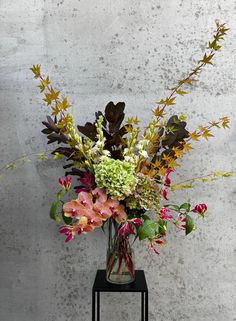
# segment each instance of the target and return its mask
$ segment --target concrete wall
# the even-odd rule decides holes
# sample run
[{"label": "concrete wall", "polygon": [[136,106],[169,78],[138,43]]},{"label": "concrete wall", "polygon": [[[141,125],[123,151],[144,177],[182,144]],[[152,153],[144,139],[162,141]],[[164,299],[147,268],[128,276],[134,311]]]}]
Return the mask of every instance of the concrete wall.
[{"label": "concrete wall", "polygon": [[[174,176],[176,181],[216,170],[234,170],[236,158],[235,102],[236,98],[236,6],[234,0],[117,0],[26,0],[16,1],[0,0],[0,78],[1,111],[0,138],[1,151],[0,158],[2,166],[24,154],[36,153],[41,150],[50,149],[41,133],[41,123],[47,113],[47,107],[43,106],[29,67],[33,64],[40,63],[57,88],[61,88],[73,104],[74,115],[80,124],[91,118],[94,111],[105,106],[108,101],[125,101],[127,105],[127,115],[138,114],[145,126],[157,99],[165,97],[167,91],[184,73],[191,69],[200,57],[213,31],[215,19],[226,22],[231,29],[221,50],[216,57],[214,66],[206,68],[191,95],[179,99],[175,108],[177,112],[184,111],[188,116],[190,130],[207,121],[228,114],[232,120],[231,130],[218,130],[211,141],[195,144],[192,153],[183,160],[183,166]],[[96,270],[104,267],[106,238],[100,230],[66,245],[58,234],[58,227],[48,217],[48,209],[54,197],[57,177],[63,173],[60,163],[53,160],[40,162],[32,155],[32,163],[19,167],[14,171],[8,171],[1,174],[1,254],[0,275],[1,281],[0,304],[0,321],[87,321],[91,319],[91,288]],[[235,179],[220,180],[206,186],[198,185],[194,191],[177,192],[173,199],[179,202],[190,199],[196,202],[206,202],[209,207],[209,217],[204,221],[198,220],[198,231],[186,238],[180,233],[170,235],[168,244],[159,257],[149,256],[144,245],[136,244],[136,255],[137,267],[145,270],[150,292],[150,321],[236,321],[236,226]],[[102,320],[139,320],[139,295],[102,295]]]}]

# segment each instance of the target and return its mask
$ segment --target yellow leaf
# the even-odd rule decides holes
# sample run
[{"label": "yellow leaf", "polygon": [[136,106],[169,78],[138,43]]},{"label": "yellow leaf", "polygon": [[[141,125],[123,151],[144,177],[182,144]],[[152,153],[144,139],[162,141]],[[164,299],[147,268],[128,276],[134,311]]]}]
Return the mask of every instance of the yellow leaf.
[{"label": "yellow leaf", "polygon": [[176,98],[176,96],[172,97],[170,97],[165,99],[165,100],[162,99],[158,102],[156,103],[160,105],[165,105],[167,106],[176,104],[174,102]]},{"label": "yellow leaf", "polygon": [[128,118],[127,123],[127,124],[131,124],[129,125],[133,124],[138,125],[140,122],[138,118],[137,119],[137,115],[134,119],[134,117]]},{"label": "yellow leaf", "polygon": [[161,166],[162,162],[158,159],[156,159],[154,164],[153,162],[152,165],[154,169],[159,169]]},{"label": "yellow leaf", "polygon": [[34,78],[36,78],[36,79],[40,77],[41,73],[40,69],[41,67],[41,65],[37,64],[38,65],[33,65],[30,69],[34,74],[35,75]]},{"label": "yellow leaf", "polygon": [[54,90],[51,86],[50,91],[51,100],[57,100],[60,92],[59,90],[58,92],[54,91]]},{"label": "yellow leaf", "polygon": [[183,150],[187,152],[188,152],[193,149],[189,143],[185,143],[183,146]]},{"label": "yellow leaf", "polygon": [[168,163],[168,167],[172,169],[176,169],[174,168],[181,166],[173,159],[171,159]]},{"label": "yellow leaf", "polygon": [[209,122],[212,127],[215,127],[220,128],[219,123],[219,122],[212,121],[210,122]]},{"label": "yellow leaf", "polygon": [[194,141],[199,141],[200,134],[198,133],[196,132],[198,131],[193,131],[195,132],[190,133],[190,139],[192,139]]},{"label": "yellow leaf", "polygon": [[176,93],[182,96],[187,94],[187,92],[180,89],[179,89],[175,91],[177,92]]},{"label": "yellow leaf", "polygon": [[174,156],[177,158],[182,157],[184,153],[177,147],[173,147],[173,149],[172,149],[174,153]]},{"label": "yellow leaf", "polygon": [[164,117],[164,109],[158,106],[157,108],[153,110],[153,114],[157,117],[161,117],[160,118]]},{"label": "yellow leaf", "polygon": [[199,61],[205,64],[211,64],[212,66],[212,62],[211,61],[214,55],[214,54],[214,53],[207,56],[207,54],[204,54],[204,57]]},{"label": "yellow leaf", "polygon": [[229,125],[230,120],[229,119],[227,116],[225,116],[219,119],[222,121],[221,126],[225,129],[226,128],[230,128]]},{"label": "yellow leaf", "polygon": [[214,137],[214,135],[210,132],[211,131],[207,129],[202,132],[202,137],[206,139],[207,141],[209,137]]},{"label": "yellow leaf", "polygon": [[171,156],[170,156],[166,154],[165,154],[162,156],[162,160],[167,162],[171,160]]}]

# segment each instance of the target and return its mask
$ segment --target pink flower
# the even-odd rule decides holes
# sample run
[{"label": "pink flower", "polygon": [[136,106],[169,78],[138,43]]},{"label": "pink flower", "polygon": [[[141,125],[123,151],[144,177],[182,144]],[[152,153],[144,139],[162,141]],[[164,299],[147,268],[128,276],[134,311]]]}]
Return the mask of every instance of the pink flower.
[{"label": "pink flower", "polygon": [[167,189],[165,188],[163,188],[162,191],[162,196],[163,196],[165,200],[169,200],[168,193]]},{"label": "pink flower", "polygon": [[181,230],[185,230],[186,228],[186,218],[181,215],[179,215],[178,219],[175,223],[176,227],[180,229]]},{"label": "pink flower", "polygon": [[80,192],[78,195],[78,199],[77,199],[79,203],[80,203],[85,207],[91,208],[93,205],[93,197],[91,193],[85,192]]},{"label": "pink flower", "polygon": [[148,247],[148,253],[151,253],[149,252],[154,251],[155,254],[159,255],[160,254],[156,248],[155,247],[153,243],[150,243]]},{"label": "pink flower", "polygon": [[63,227],[60,227],[59,231],[61,234],[65,234],[66,236],[65,242],[68,242],[72,240],[74,236],[72,233],[72,231],[71,227],[61,226]]},{"label": "pink flower", "polygon": [[170,209],[168,208],[164,207],[160,209],[160,219],[165,220],[163,221],[168,221],[172,219],[173,217],[173,216],[166,213],[170,212]]},{"label": "pink flower", "polygon": [[77,200],[72,200],[72,201],[65,203],[63,206],[64,215],[67,217],[79,217],[79,214],[82,209],[83,209],[83,205]]},{"label": "pink flower", "polygon": [[99,188],[95,188],[92,192],[92,195],[96,197],[96,198],[99,202],[104,203],[106,202],[108,197],[106,193],[105,194],[105,190]]},{"label": "pink flower", "polygon": [[202,216],[204,216],[205,212],[206,214],[207,209],[207,205],[204,203],[196,205],[192,211],[193,212],[200,214]]},{"label": "pink flower", "polygon": [[63,182],[62,178],[58,178],[58,184],[62,186],[63,189],[69,189],[71,187],[71,183],[72,179],[67,176],[66,176]]},{"label": "pink flower", "polygon": [[[127,216],[124,206],[117,201],[112,199],[108,198],[107,194],[101,189],[97,188],[90,192],[83,191],[78,194],[78,198],[75,200],[71,200],[63,205],[64,216],[73,218],[73,226],[66,226],[61,228],[60,233],[67,235],[66,242],[67,242],[74,238],[74,234],[84,234],[92,231],[96,228],[101,227],[104,221],[111,217],[112,217],[120,224],[121,222],[126,220]],[[125,229],[125,236],[127,232],[128,233],[132,234],[132,228],[128,226]],[[133,224],[136,225],[140,224],[139,219],[134,220]]]},{"label": "pink flower", "polygon": [[92,186],[94,183],[94,176],[92,175],[87,171],[86,170],[80,178],[78,178],[78,182],[79,180],[82,184]]},{"label": "pink flower", "polygon": [[118,237],[120,237],[123,233],[123,235],[126,239],[127,234],[131,234],[135,235],[135,233],[129,222],[127,222],[123,224],[120,228],[118,232]]},{"label": "pink flower", "polygon": [[124,206],[118,202],[116,203],[119,203],[115,205],[110,207],[112,212],[112,216],[116,221],[117,223],[121,223],[123,221],[127,218],[127,214],[126,214]]},{"label": "pink flower", "polygon": [[154,242],[157,244],[161,246],[164,245],[165,241],[161,239],[158,239]]},{"label": "pink flower", "polygon": [[139,218],[132,218],[134,219],[131,219],[128,221],[132,223],[136,226],[134,227],[138,227],[142,225],[143,224],[143,220]]},{"label": "pink flower", "polygon": [[163,184],[166,186],[170,186],[171,182],[170,178],[169,177],[170,173],[171,173],[174,171],[170,168],[168,168],[165,173],[165,176],[163,180]]}]

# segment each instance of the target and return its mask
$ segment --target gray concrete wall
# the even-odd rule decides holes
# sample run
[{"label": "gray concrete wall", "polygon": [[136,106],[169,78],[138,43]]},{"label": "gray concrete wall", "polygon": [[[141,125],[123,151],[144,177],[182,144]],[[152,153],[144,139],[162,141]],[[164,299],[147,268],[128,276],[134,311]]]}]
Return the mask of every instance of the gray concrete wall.
[{"label": "gray concrete wall", "polygon": [[[138,114],[145,126],[157,99],[165,97],[168,87],[174,84],[200,57],[213,31],[215,19],[226,22],[231,29],[221,50],[215,60],[215,66],[206,68],[191,95],[179,99],[175,110],[185,112],[189,118],[189,126],[191,130],[208,120],[227,115],[232,118],[231,130],[215,132],[215,138],[208,143],[195,144],[192,153],[183,160],[183,166],[174,176],[176,181],[216,170],[234,170],[236,158],[236,128],[235,124],[236,78],[236,4],[234,0],[117,0],[28,0],[14,1],[0,0],[0,91],[1,121],[0,128],[1,166],[23,154],[35,153],[49,148],[40,130],[42,121],[47,113],[47,107],[43,106],[29,68],[34,63],[42,64],[43,70],[51,75],[53,83],[67,95],[72,103],[75,117],[82,125],[99,108],[103,108],[108,101],[125,101],[127,105],[127,115]],[[60,163],[53,160],[40,162],[33,158],[32,163],[1,175],[1,210],[0,321],[87,321],[91,319],[91,288],[96,270],[104,267],[106,238],[100,230],[66,245],[58,234],[58,227],[48,217],[48,209],[53,198],[57,177],[63,173]],[[178,192],[173,198],[179,203],[189,198],[197,202],[206,202],[209,207],[209,216],[204,222],[199,219],[198,230],[186,239],[181,233],[170,235],[168,244],[159,257],[149,256],[143,244],[136,244],[136,254],[137,268],[145,269],[150,292],[150,321],[236,321],[236,226],[235,179],[228,180],[221,180],[209,185],[198,185],[195,190]],[[102,320],[139,320],[139,295],[102,295]]]}]

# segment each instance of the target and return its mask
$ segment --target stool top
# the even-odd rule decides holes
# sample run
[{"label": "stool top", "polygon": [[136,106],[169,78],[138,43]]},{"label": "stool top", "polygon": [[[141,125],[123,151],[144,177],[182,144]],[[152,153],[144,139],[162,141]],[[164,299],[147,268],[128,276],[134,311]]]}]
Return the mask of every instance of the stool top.
[{"label": "stool top", "polygon": [[135,281],[129,284],[120,285],[109,283],[106,279],[106,270],[97,270],[97,272],[93,287],[93,291],[104,292],[148,292],[148,289],[144,272],[143,270],[136,270],[135,273]]}]

